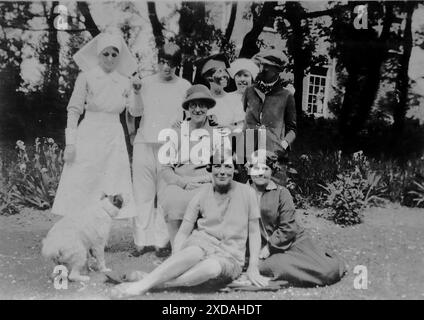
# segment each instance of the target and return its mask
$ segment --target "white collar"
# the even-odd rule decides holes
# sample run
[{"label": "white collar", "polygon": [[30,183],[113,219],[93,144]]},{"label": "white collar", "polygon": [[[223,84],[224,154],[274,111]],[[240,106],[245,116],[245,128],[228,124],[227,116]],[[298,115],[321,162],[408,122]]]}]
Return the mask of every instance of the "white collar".
[{"label": "white collar", "polygon": [[[272,180],[270,180],[270,181],[266,187],[266,191],[276,190],[278,188],[274,181]],[[250,182],[250,185],[256,190],[255,186],[254,188],[254,183],[252,182]]]}]

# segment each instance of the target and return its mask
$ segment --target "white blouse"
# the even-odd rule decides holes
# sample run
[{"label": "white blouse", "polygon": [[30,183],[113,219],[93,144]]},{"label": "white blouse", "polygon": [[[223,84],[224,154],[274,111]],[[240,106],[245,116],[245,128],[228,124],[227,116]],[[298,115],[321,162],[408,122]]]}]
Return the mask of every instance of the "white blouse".
[{"label": "white blouse", "polygon": [[216,115],[217,119],[218,125],[223,126],[227,126],[232,125],[240,121],[244,120],[245,115],[243,110],[242,103],[241,95],[232,93],[227,93],[221,97],[213,97],[216,101],[216,105],[212,108],[208,110],[208,115],[212,114]]}]

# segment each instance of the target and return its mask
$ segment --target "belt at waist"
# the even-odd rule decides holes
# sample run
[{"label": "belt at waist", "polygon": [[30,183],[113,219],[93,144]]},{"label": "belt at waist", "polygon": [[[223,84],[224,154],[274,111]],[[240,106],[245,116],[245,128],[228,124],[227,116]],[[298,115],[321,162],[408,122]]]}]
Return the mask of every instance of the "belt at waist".
[{"label": "belt at waist", "polygon": [[86,110],[84,118],[84,120],[89,121],[99,122],[106,123],[120,123],[119,113],[112,113],[100,112],[90,111]]}]

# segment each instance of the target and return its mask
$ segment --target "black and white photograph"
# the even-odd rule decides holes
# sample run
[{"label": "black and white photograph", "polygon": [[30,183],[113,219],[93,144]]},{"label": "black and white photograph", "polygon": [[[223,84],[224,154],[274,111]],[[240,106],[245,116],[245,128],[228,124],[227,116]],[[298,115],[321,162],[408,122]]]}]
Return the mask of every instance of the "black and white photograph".
[{"label": "black and white photograph", "polygon": [[[306,300],[424,300],[424,1],[190,1],[160,0],[152,1],[90,0],[86,1],[0,1],[0,300],[144,300],[169,301],[154,312],[161,316],[197,318],[204,316],[242,315],[263,316],[266,311],[260,301]],[[210,301],[198,305],[189,302]]]}]

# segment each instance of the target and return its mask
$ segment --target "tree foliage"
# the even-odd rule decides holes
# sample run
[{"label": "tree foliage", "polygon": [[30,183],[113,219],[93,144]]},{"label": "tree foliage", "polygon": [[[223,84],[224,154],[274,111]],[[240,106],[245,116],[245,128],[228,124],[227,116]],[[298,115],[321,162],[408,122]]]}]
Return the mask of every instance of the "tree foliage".
[{"label": "tree foliage", "polygon": [[[287,70],[293,75],[298,116],[302,116],[303,81],[312,66],[327,66],[329,58],[336,58],[338,87],[335,99],[329,103],[338,120],[343,150],[349,153],[361,148],[361,136],[371,120],[393,119],[391,143],[395,144],[403,140],[405,117],[408,106],[418,98],[409,91],[410,83],[407,73],[410,54],[413,45],[412,16],[417,6],[416,2],[396,1],[328,2],[327,7],[319,11],[310,11],[309,3],[289,1],[283,2],[268,1],[264,2],[252,2],[243,16],[251,20],[252,25],[244,36],[238,56],[250,58],[259,51],[262,45],[260,39],[265,27],[275,21],[278,33],[286,46],[284,50],[289,59]],[[85,42],[99,33],[100,29],[92,15],[92,5],[82,1],[69,4],[70,11],[68,16],[69,30],[57,30],[54,25],[59,1],[37,3],[27,2],[1,2],[0,7],[0,73],[1,79],[0,106],[3,117],[0,122],[2,140],[30,139],[36,136],[47,135],[57,138],[63,137],[66,115],[66,105],[73,88],[78,69],[71,57]],[[158,16],[157,2],[151,1],[146,4],[147,16],[152,32],[152,42],[157,49],[166,41],[176,42],[183,50],[182,76],[192,82],[194,70],[193,61],[217,51],[225,51],[231,60],[236,58],[235,43],[231,40],[233,31],[237,25],[237,14],[241,7],[236,1],[229,4],[228,19],[225,26],[218,27],[211,22],[211,3],[186,1],[175,5],[168,16]],[[116,10],[126,14],[116,26],[120,30],[131,47],[145,26],[134,25],[132,17],[144,14],[134,2],[120,2],[115,5]],[[354,25],[355,14],[354,7],[362,3],[368,7],[368,29],[357,29]],[[39,68],[33,72],[40,74],[40,81],[31,83],[25,80],[22,73],[22,67],[28,59],[32,59]],[[170,28],[167,21],[177,19],[177,29]],[[329,55],[321,47],[329,46]],[[299,131],[306,130],[300,121]]]}]

